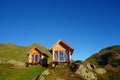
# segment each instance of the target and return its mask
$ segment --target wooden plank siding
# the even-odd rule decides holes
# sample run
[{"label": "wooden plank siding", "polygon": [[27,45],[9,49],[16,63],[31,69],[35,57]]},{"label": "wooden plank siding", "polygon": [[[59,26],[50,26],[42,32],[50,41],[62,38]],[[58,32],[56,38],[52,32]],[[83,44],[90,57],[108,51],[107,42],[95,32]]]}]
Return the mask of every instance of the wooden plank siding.
[{"label": "wooden plank siding", "polygon": [[69,63],[71,59],[71,56],[74,50],[74,49],[62,40],[59,40],[56,44],[51,47],[50,50],[53,56],[53,62],[62,63],[60,62],[65,63],[67,63],[65,62]]},{"label": "wooden plank siding", "polygon": [[[41,62],[46,59],[47,61],[48,56],[44,53],[38,48],[37,47],[33,47],[32,49],[27,52],[28,56],[28,64],[30,65],[34,65],[41,64],[39,65],[43,64],[45,64]],[[47,63],[46,61],[45,63]]]}]

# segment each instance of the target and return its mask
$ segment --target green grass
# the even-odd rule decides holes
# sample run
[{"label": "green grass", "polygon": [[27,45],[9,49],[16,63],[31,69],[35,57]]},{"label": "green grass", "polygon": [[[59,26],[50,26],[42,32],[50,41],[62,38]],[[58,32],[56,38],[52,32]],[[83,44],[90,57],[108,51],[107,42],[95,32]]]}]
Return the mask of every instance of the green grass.
[{"label": "green grass", "polygon": [[40,47],[38,48],[49,56],[48,60],[49,64],[52,60],[52,56],[50,52],[49,53],[48,49],[41,45],[36,43],[29,46],[18,46],[14,44],[10,43],[6,43],[8,44],[0,44],[0,80],[34,80],[37,76],[41,74],[44,69],[44,68],[38,66],[26,67],[25,68],[25,63],[28,62],[28,57],[27,52],[35,46],[36,47]]},{"label": "green grass", "polygon": [[35,43],[29,46],[18,46],[14,44],[10,43],[6,43],[8,44],[0,44],[0,60],[2,58],[6,60],[6,61],[13,60],[21,62],[25,62],[24,63],[28,61],[28,57],[27,52],[35,46],[40,48],[39,49],[45,53],[49,56],[48,60],[49,64],[52,60],[52,56],[50,52],[49,53],[48,49],[43,46],[39,44]]},{"label": "green grass", "polygon": [[44,68],[37,66],[30,67],[20,68],[10,68],[13,67],[12,65],[8,64],[0,64],[0,80],[33,80],[44,71]]}]

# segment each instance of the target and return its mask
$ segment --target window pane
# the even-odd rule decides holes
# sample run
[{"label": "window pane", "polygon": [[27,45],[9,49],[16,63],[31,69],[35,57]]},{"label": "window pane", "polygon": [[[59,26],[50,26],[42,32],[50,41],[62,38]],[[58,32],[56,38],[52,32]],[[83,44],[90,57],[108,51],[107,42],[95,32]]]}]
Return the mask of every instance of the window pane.
[{"label": "window pane", "polygon": [[63,62],[64,60],[64,52],[60,51],[60,62]]},{"label": "window pane", "polygon": [[65,52],[65,61],[68,62],[69,60],[69,51],[67,49]]},{"label": "window pane", "polygon": [[58,51],[55,51],[54,56],[54,60],[57,61],[58,61]]},{"label": "window pane", "polygon": [[38,55],[35,55],[35,61],[39,60],[38,59]]}]

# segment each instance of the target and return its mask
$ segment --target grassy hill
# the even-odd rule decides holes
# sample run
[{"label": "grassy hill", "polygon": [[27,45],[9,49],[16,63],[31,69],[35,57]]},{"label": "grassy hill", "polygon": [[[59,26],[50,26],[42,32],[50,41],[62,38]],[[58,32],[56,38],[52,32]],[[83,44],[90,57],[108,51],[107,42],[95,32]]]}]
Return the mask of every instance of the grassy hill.
[{"label": "grassy hill", "polygon": [[111,46],[103,49],[97,53],[93,55],[87,59],[85,60],[93,64],[97,65],[97,67],[103,67],[106,71],[107,72],[103,75],[99,75],[105,80],[120,80],[120,75],[119,77],[120,73],[120,45],[115,45],[117,46]]},{"label": "grassy hill", "polygon": [[38,66],[24,67],[26,62],[28,61],[28,57],[27,52],[35,46],[38,47],[38,48],[49,56],[48,61],[49,62],[53,61],[52,60],[52,56],[48,50],[49,49],[47,49],[43,46],[36,43],[33,44],[29,46],[18,46],[14,44],[10,43],[6,43],[8,44],[0,44],[0,80],[35,80],[38,75],[42,75],[41,74],[45,69],[45,68]]},{"label": "grassy hill", "polygon": [[9,64],[0,64],[0,80],[35,80],[37,76],[41,74],[44,70],[44,68],[38,66],[28,67],[14,68],[13,69],[13,65]]},{"label": "grassy hill", "polygon": [[[6,43],[8,44],[0,44],[0,80],[35,80],[38,75],[42,75],[40,74],[47,68],[43,68],[39,66],[25,67],[23,67],[28,60],[27,52],[35,46],[40,48],[39,49],[45,53],[49,56],[48,61],[49,63],[52,62],[52,56],[50,52],[43,46],[36,43],[33,44],[29,46],[18,46],[14,44],[10,43]],[[99,74],[99,77],[103,78],[102,79],[103,80],[120,80],[120,75],[119,77],[120,71],[120,45],[115,45],[117,46],[112,46],[105,48],[98,52],[99,53],[94,54],[84,61],[90,62],[88,63],[93,64],[94,64],[98,67],[97,68],[101,67],[105,69],[106,71],[105,75]],[[51,68],[48,68],[48,69],[50,73],[51,74],[44,78],[46,78],[46,80],[58,79],[73,80],[83,80],[83,78],[77,75],[70,71],[69,66],[65,66],[59,65],[61,66],[56,67],[55,70]],[[22,64],[22,67],[18,67],[21,66]],[[77,66],[73,67],[76,68]],[[88,69],[88,66],[84,66],[87,67]],[[100,80],[102,80],[101,79],[97,79]],[[82,68],[81,70],[83,70]]]},{"label": "grassy hill", "polygon": [[115,45],[117,46],[111,46],[103,49],[97,53],[93,55],[87,59],[85,60],[96,65],[103,66],[111,65],[111,66],[115,67],[120,66],[120,45]]},{"label": "grassy hill", "polygon": [[39,49],[45,53],[49,56],[48,61],[49,62],[53,61],[52,60],[52,56],[48,50],[49,49],[47,49],[43,46],[36,43],[35,43],[30,46],[18,46],[14,44],[10,43],[6,43],[8,44],[0,44],[0,62],[4,61],[5,62],[6,61],[7,63],[7,61],[15,63],[19,62],[23,62],[24,63],[28,61],[28,59],[27,52],[35,46],[40,48]]}]

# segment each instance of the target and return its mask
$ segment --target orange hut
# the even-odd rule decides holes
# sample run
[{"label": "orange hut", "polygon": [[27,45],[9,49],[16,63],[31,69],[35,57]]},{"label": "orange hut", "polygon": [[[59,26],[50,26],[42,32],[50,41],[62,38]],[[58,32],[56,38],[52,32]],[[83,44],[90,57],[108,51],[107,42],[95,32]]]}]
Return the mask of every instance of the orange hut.
[{"label": "orange hut", "polygon": [[62,63],[70,63],[71,59],[71,56],[74,50],[74,49],[62,40],[59,40],[58,42],[49,49],[53,56],[53,63],[57,64]]},{"label": "orange hut", "polygon": [[47,65],[47,60],[48,56],[39,49],[40,48],[35,47],[33,48],[30,50],[29,50],[27,54],[28,54],[28,64],[31,65],[37,65],[38,64]]}]

